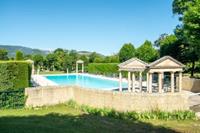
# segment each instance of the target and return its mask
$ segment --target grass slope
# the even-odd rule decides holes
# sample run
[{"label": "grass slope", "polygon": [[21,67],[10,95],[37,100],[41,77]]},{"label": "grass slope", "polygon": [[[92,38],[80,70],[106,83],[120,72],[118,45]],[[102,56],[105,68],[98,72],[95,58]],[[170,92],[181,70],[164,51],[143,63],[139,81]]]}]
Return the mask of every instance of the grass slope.
[{"label": "grass slope", "polygon": [[119,133],[147,132],[151,133],[160,132],[164,133],[173,132],[200,132],[200,121],[162,121],[158,120],[138,121],[132,121],[122,120],[111,118],[91,115],[85,113],[81,111],[62,104],[62,105],[30,109],[14,109],[0,110],[0,132],[3,133],[69,133],[81,133],[79,132],[88,133],[108,133],[112,132]]}]

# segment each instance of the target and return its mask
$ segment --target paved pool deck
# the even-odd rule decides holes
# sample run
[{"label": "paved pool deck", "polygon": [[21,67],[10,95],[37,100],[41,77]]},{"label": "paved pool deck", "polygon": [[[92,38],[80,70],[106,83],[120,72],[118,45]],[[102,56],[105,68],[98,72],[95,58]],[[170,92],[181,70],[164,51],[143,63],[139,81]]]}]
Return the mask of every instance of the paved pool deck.
[{"label": "paved pool deck", "polygon": [[189,103],[190,109],[191,109],[196,112],[200,112],[200,94],[198,93],[193,93],[195,94],[191,94],[188,100],[190,101],[188,101]]}]

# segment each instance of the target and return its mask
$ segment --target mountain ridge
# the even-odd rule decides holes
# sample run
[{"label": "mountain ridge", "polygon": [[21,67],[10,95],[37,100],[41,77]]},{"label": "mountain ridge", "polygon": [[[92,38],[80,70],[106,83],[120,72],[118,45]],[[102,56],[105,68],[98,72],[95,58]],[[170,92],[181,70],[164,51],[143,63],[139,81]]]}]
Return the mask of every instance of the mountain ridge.
[{"label": "mountain ridge", "polygon": [[[22,51],[25,55],[32,54],[37,54],[46,55],[52,52],[53,51],[48,50],[44,50],[35,48],[25,47],[27,46],[13,45],[0,45],[0,49],[6,49],[8,52],[8,56],[10,57],[14,57],[17,50],[18,50]],[[77,50],[78,54],[83,55],[88,55],[92,53],[93,52],[87,51],[85,51],[81,50],[83,51],[78,51]],[[105,56],[99,53],[96,54],[100,55]]]}]

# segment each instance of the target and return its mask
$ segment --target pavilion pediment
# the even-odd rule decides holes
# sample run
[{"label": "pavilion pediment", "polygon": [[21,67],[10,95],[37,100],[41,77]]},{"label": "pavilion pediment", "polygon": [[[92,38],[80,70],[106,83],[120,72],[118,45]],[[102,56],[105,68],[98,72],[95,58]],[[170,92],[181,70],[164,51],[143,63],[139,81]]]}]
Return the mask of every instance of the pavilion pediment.
[{"label": "pavilion pediment", "polygon": [[168,59],[154,66],[157,67],[180,67],[180,65],[176,63],[169,59]]},{"label": "pavilion pediment", "polygon": [[141,67],[145,67],[146,65],[136,60],[135,60],[131,62],[123,66],[124,67],[129,68],[138,67],[136,68]]},{"label": "pavilion pediment", "polygon": [[137,68],[141,69],[139,68],[144,69],[145,69],[147,65],[148,64],[136,58],[133,58],[129,60],[124,62],[124,63],[119,64],[118,66],[122,69],[139,69]]},{"label": "pavilion pediment", "polygon": [[178,61],[174,59],[169,56],[164,56],[166,57],[161,58],[158,60],[150,64],[149,65],[150,68],[182,68],[185,66],[183,64]]}]

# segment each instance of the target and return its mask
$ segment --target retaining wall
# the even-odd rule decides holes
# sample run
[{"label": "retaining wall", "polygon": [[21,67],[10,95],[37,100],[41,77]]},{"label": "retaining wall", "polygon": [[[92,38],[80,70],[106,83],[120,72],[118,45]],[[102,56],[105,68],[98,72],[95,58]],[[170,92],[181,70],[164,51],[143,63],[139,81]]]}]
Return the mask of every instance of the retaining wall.
[{"label": "retaining wall", "polygon": [[167,111],[178,110],[187,110],[188,108],[188,100],[187,102],[188,97],[186,93],[169,93],[159,94],[151,93],[153,94],[143,93],[133,93],[112,91],[94,90],[71,86],[60,87],[56,86],[52,87],[42,87],[30,88],[26,88],[26,94],[28,97],[26,102],[26,106],[38,106],[51,105],[60,103],[64,103],[70,100],[71,99],[75,101],[79,104],[82,104],[94,107],[101,108],[105,107],[112,108],[119,111],[148,111],[158,109]]},{"label": "retaining wall", "polygon": [[26,106],[33,106],[33,107],[37,106],[52,105],[62,103],[64,103],[70,100],[71,99],[73,99],[73,92],[71,87],[65,87],[54,86],[50,87],[35,87],[27,88],[26,87],[25,92],[26,97],[27,95]]},{"label": "retaining wall", "polygon": [[200,92],[200,79],[196,79],[187,77],[183,77],[182,82],[182,89],[185,90],[197,93]]}]

